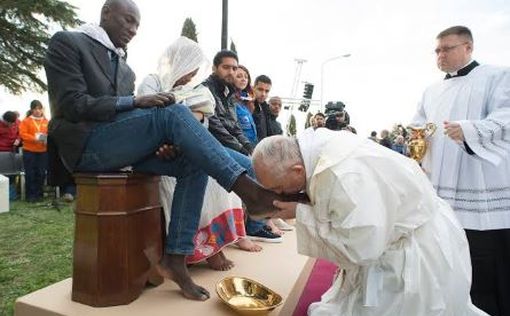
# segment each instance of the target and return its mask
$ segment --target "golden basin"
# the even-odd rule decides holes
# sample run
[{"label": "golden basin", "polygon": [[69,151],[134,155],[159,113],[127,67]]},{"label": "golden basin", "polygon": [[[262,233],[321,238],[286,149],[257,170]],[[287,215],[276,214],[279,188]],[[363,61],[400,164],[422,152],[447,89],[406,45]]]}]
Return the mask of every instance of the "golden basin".
[{"label": "golden basin", "polygon": [[250,279],[242,277],[227,277],[216,283],[216,291],[221,300],[238,312],[251,315],[268,313],[276,307],[282,304],[282,297],[262,284]]}]

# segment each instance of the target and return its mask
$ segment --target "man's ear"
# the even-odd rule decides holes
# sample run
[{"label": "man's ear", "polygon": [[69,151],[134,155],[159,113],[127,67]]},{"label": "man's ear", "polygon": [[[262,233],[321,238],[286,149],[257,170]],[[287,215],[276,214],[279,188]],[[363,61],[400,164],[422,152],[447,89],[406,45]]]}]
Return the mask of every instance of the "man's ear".
[{"label": "man's ear", "polygon": [[212,71],[214,74],[217,70],[217,66],[213,65],[212,67]]}]

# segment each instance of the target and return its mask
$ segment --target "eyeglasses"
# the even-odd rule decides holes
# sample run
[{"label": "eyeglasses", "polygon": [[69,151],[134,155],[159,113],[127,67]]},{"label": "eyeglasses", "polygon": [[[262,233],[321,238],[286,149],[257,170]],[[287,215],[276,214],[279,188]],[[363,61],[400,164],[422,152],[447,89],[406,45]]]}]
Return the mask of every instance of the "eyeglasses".
[{"label": "eyeglasses", "polygon": [[450,46],[439,47],[434,50],[435,54],[438,55],[442,52],[444,53],[448,53],[454,49],[460,46],[468,43],[469,42],[464,42],[456,45]]}]

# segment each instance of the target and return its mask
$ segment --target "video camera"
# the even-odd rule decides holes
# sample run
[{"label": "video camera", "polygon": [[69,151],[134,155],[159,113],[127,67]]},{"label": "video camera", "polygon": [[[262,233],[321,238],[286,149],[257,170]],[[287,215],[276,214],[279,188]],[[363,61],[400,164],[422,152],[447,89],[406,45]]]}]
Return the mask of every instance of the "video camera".
[{"label": "video camera", "polygon": [[325,112],[326,120],[325,127],[331,130],[340,130],[344,128],[350,124],[350,119],[349,115],[345,109],[345,104],[340,101],[335,102],[328,102],[325,107]]}]

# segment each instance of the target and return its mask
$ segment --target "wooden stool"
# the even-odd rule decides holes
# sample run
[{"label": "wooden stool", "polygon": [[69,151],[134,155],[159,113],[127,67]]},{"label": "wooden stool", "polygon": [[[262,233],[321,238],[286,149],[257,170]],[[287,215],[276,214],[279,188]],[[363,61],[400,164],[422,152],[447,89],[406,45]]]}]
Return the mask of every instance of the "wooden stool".
[{"label": "wooden stool", "polygon": [[76,221],[74,245],[72,300],[92,306],[107,306],[127,304],[138,298],[149,279],[153,285],[160,285],[164,280],[154,273],[144,251],[151,248],[159,257],[162,253],[162,224],[161,207],[159,201],[159,177],[138,174],[122,173],[112,173],[110,174],[74,174],[77,187],[77,196],[75,212]]}]

